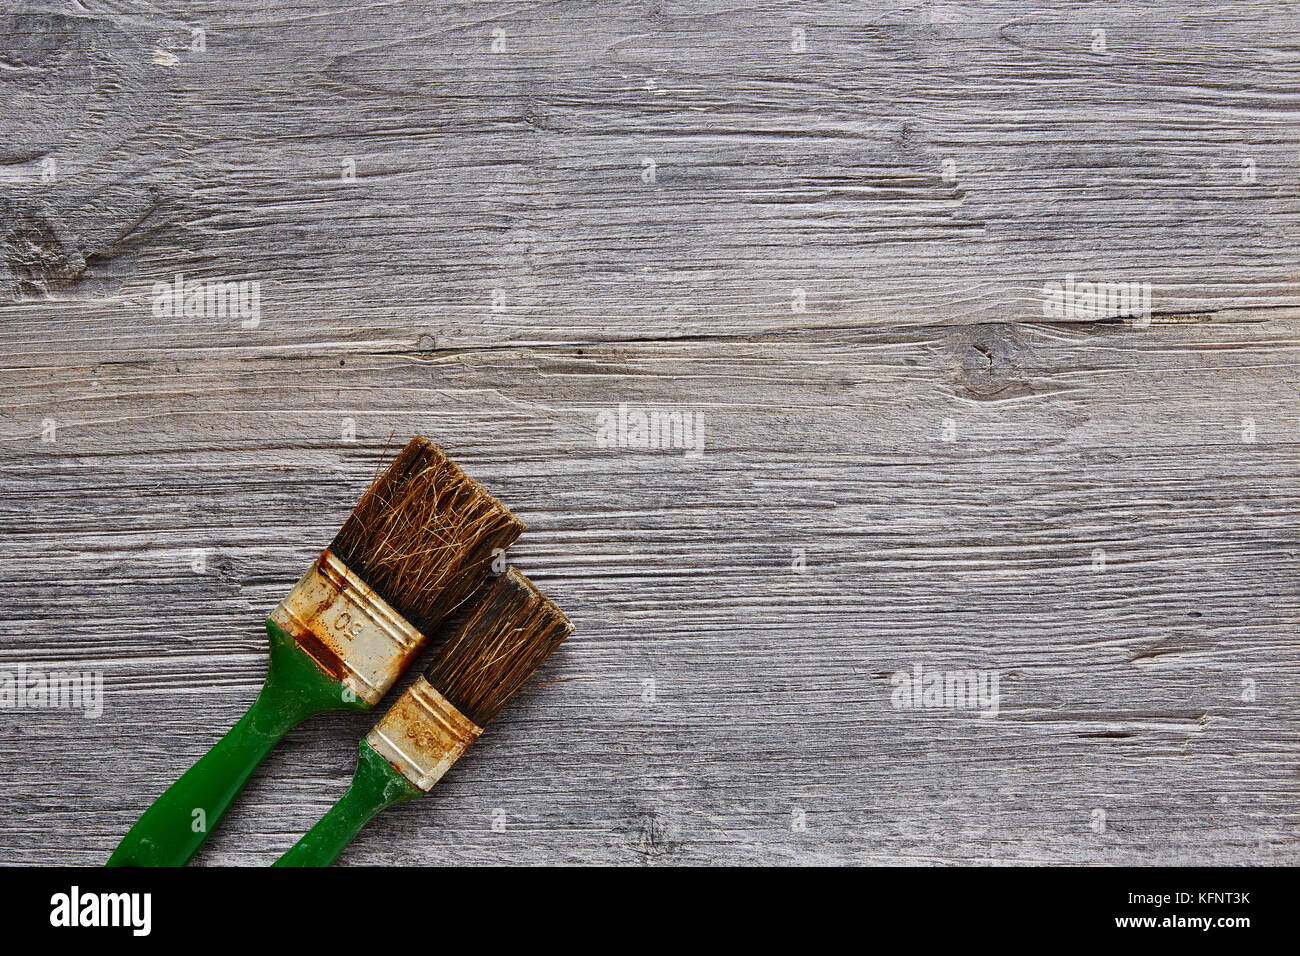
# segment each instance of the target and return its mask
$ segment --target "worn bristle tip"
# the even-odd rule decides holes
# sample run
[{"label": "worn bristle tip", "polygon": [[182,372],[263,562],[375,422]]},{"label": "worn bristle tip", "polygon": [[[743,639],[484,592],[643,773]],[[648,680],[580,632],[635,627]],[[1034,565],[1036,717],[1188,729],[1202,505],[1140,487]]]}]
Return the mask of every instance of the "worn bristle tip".
[{"label": "worn bristle tip", "polygon": [[374,480],[331,544],[329,549],[415,627],[426,633],[435,627],[482,582],[496,549],[507,549],[525,528],[522,522],[427,439],[417,435],[404,447],[389,467]]},{"label": "worn bristle tip", "polygon": [[574,627],[556,605],[521,573],[512,567],[486,590],[455,634],[444,644],[425,676],[429,683],[477,726],[485,727],[529,679],[546,658]]}]

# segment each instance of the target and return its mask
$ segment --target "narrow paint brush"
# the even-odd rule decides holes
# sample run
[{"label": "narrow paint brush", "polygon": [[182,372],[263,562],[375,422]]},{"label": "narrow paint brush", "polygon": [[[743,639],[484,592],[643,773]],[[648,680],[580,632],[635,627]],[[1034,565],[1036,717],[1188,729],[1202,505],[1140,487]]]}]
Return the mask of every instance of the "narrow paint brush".
[{"label": "narrow paint brush", "polygon": [[212,749],[153,803],[129,832],[108,861],[109,866],[176,866],[186,864],[217,824],[263,758],[288,730],[311,715],[330,710],[365,710],[374,706],[451,612],[483,583],[496,550],[508,548],[523,530],[523,523],[425,438],[416,435],[375,480],[329,546],[267,620],[271,659],[263,690],[245,715]]},{"label": "narrow paint brush", "polygon": [[413,684],[360,744],[358,765],[348,791],[275,866],[328,866],[373,816],[386,807],[428,792],[574,627],[563,614],[526,576],[512,568],[492,585],[475,604],[454,636],[447,641],[426,673]]}]

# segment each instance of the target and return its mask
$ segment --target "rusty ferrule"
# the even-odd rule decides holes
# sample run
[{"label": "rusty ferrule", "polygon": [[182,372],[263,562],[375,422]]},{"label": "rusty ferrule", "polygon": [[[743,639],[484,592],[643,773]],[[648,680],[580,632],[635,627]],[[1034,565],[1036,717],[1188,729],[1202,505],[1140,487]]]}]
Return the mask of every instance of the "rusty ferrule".
[{"label": "rusty ferrule", "polygon": [[269,617],[326,671],[347,685],[357,696],[372,706],[378,702],[425,643],[426,638],[341,561],[327,548]]},{"label": "rusty ferrule", "polygon": [[418,788],[427,792],[482,733],[482,729],[466,717],[421,676],[398,700],[384,717],[366,737],[366,743]]}]

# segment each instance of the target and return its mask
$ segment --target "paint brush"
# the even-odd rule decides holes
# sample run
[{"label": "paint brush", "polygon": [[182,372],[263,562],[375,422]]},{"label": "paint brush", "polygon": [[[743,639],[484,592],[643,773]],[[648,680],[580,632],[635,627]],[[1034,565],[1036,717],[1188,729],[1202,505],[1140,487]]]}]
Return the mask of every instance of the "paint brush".
[{"label": "paint brush", "polygon": [[221,819],[260,762],[289,729],[308,717],[327,710],[367,710],[375,705],[452,611],[481,586],[497,550],[511,546],[524,524],[428,440],[416,435],[373,482],[330,545],[265,622],[271,648],[268,673],[259,697],[232,730],[152,804],[128,833],[107,863],[111,866],[181,866],[189,860]]},{"label": "paint brush", "polygon": [[428,792],[574,627],[561,611],[523,574],[511,568],[478,598],[460,627],[440,650],[430,668],[400,698],[360,744],[358,765],[348,791],[296,845],[276,862],[276,866],[328,866],[373,816],[386,807]]}]

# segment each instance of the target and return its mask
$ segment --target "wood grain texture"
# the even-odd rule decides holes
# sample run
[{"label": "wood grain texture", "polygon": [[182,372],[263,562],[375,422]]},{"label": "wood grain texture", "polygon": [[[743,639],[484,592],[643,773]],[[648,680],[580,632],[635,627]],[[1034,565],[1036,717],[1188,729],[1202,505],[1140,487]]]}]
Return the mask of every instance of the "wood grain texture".
[{"label": "wood grain texture", "polygon": [[[578,631],[429,797],[387,810],[340,863],[1300,863],[1300,415],[1300,139],[1296,125],[1299,12],[1289,3],[709,3],[276,4],[239,0],[218,7],[86,1],[24,7],[0,18],[0,664],[103,672],[103,717],[40,708],[0,711],[0,863],[100,863],[150,800],[216,740],[253,700],[266,664],[261,621],[344,520],[391,435],[428,434],[530,524],[511,559],[564,607]],[[372,715],[331,715],[298,728],[269,760],[198,862],[266,865],[343,791]],[[1153,320],[1043,321],[1042,287],[1066,277],[1151,283]],[[998,672],[999,714],[896,706],[894,674],[915,668]],[[601,447],[600,421],[623,405],[701,415],[704,454]],[[261,319],[155,316],[151,288],[174,277],[261,282]]]}]

